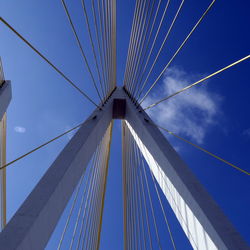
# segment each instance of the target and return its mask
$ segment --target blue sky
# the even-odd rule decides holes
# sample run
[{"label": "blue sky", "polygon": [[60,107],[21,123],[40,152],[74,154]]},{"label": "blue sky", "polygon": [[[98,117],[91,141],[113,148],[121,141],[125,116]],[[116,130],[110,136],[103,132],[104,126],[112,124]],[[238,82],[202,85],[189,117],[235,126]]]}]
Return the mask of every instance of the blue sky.
[{"label": "blue sky", "polygon": [[[94,107],[70,86],[29,48],[4,26],[0,23],[0,54],[3,61],[6,79],[12,81],[13,96],[8,112],[7,160],[12,160],[36,146],[83,121],[90,113]],[[153,118],[167,128],[175,129],[175,132],[215,153],[250,172],[249,161],[250,149],[250,119],[248,114],[249,100],[249,62],[247,61],[209,80],[206,85],[199,86],[188,94],[177,97],[176,101],[151,111]],[[229,64],[249,54],[250,35],[248,31],[250,2],[244,0],[238,2],[230,1],[216,1],[214,6],[184,48],[171,65],[172,75],[165,75],[154,90],[148,101],[157,100],[170,90],[170,79],[174,88],[179,81],[188,84]],[[60,1],[2,0],[0,4],[1,15],[35,46],[42,52],[96,101],[98,100],[89,75],[83,62]],[[249,208],[250,204],[249,192],[250,188],[249,177],[183,143],[168,137],[185,161],[208,190],[246,240],[250,242],[249,226],[250,222]],[[67,136],[9,167],[7,173],[8,218],[11,217],[53,161],[56,156],[69,140]],[[102,249],[122,249],[122,229],[121,164],[121,148],[117,147],[121,140],[120,123],[116,121],[111,151],[110,170],[107,191],[107,201],[103,226]],[[181,13],[149,81],[151,84],[211,1],[196,1],[186,0]],[[122,84],[135,0],[117,1],[117,85]],[[93,65],[92,57],[80,1],[67,2],[85,51]],[[157,46],[159,47],[169,23],[180,1],[172,1]],[[188,126],[191,121],[202,130],[203,137],[193,137]],[[190,249],[185,247],[185,238],[180,238],[180,249]],[[199,96],[201,101],[194,107],[191,101],[193,97],[197,101]],[[205,100],[211,104],[205,107],[200,104]],[[175,237],[181,237],[177,227]],[[115,215],[110,220],[109,213]],[[168,116],[169,112],[173,112],[172,116]],[[211,112],[211,105],[215,108]]]}]

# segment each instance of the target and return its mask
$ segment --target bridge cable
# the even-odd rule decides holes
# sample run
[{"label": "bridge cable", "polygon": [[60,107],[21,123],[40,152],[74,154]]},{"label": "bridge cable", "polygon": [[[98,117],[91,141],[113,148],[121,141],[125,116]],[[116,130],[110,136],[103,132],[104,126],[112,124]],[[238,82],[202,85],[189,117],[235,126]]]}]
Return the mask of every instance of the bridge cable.
[{"label": "bridge cable", "polygon": [[[94,166],[97,169],[95,179],[89,190],[90,191],[89,198],[85,205],[84,212],[82,218],[81,228],[80,231],[76,249],[78,250],[80,245],[82,236],[84,237],[83,240],[83,245],[85,242],[85,238],[86,240],[86,244],[88,247],[89,240],[92,241],[93,239],[93,235],[92,226],[94,221],[93,216],[93,212],[94,214],[94,218],[98,217],[97,216],[97,208],[98,204],[96,202],[97,193],[98,189],[98,184],[100,184],[101,171],[100,166],[100,159],[103,154],[103,139],[101,143],[99,146],[99,152],[95,161]],[[84,225],[85,227],[84,231],[83,229]],[[81,247],[84,248],[84,245]],[[91,223],[90,225],[88,224]]]},{"label": "bridge cable", "polygon": [[89,65],[88,61],[83,49],[82,45],[78,36],[74,25],[71,17],[67,7],[64,0],[61,0],[62,4],[66,14],[72,30],[76,40],[82,56],[87,67],[88,71],[89,72],[94,85],[94,87],[96,90],[99,98],[101,102],[103,102],[100,94],[98,90],[97,85],[92,72]]},{"label": "bridge cable", "polygon": [[157,187],[155,179],[151,170],[150,168],[150,173],[153,181],[154,183],[154,185],[157,195],[162,211],[164,217],[165,223],[166,223],[169,234],[173,248],[174,249],[176,250],[177,249],[176,246],[173,236],[173,234],[171,230],[169,222],[166,215],[165,211],[163,207],[162,201],[160,196],[159,193],[158,187]]},{"label": "bridge cable", "polygon": [[107,31],[106,14],[106,10],[107,8],[105,3],[107,2],[103,0],[102,1],[100,0],[102,6],[102,10],[100,12],[100,5],[99,3],[99,8],[101,20],[102,28],[102,40],[104,53],[105,61],[105,66],[107,81],[107,94],[109,91],[110,86],[109,77],[109,68],[108,53],[107,36]]},{"label": "bridge cable", "polygon": [[51,62],[40,52],[29,42],[19,33],[6,21],[1,17],[0,16],[0,21],[4,24],[12,31],[24,42],[37,54],[43,59],[58,73],[72,86],[79,92],[87,99],[93,104],[97,107],[99,107],[89,96],[78,87],[77,87],[75,83],[71,80],[60,70]]},{"label": "bridge cable", "polygon": [[107,3],[107,28],[108,40],[107,38],[108,46],[109,63],[110,82],[110,91],[111,89],[112,84],[112,80],[113,76],[112,78],[113,73],[112,66],[112,43],[111,34],[112,36],[111,29],[111,4],[110,0],[108,0]]},{"label": "bridge cable", "polygon": [[[97,245],[99,244],[98,241],[100,240],[100,236],[102,223],[102,215],[103,211],[102,200],[104,201],[105,193],[105,185],[107,177],[108,166],[107,161],[108,163],[109,152],[110,136],[111,131],[112,127],[112,123],[111,123],[104,136],[102,143],[102,152],[103,150],[102,156],[98,161],[99,164],[101,168],[101,175],[99,181],[98,180],[99,185],[97,190],[98,192],[96,198],[95,198],[97,206],[96,205],[97,211],[97,212],[94,216],[95,223],[94,227],[92,226],[93,230],[92,245],[90,241],[90,246],[87,243],[86,248],[87,249],[94,249],[92,248],[98,249]],[[95,247],[90,248],[94,244]]]},{"label": "bridge cable", "polygon": [[126,179],[125,191],[126,197],[124,194],[123,198],[124,202],[124,207],[126,204],[126,211],[124,209],[124,213],[126,212],[126,214],[124,214],[124,220],[126,219],[126,227],[124,222],[124,226],[126,230],[126,237],[123,239],[127,238],[128,242],[127,244],[127,248],[123,248],[126,249],[130,249],[130,238],[131,240],[130,234],[131,230],[129,230],[130,224],[129,218],[130,216],[130,193],[130,181],[128,168],[129,164],[129,155],[128,138],[127,131],[125,125],[125,121],[124,124],[124,147],[125,151],[124,156],[125,170]]},{"label": "bridge cable", "polygon": [[136,206],[135,191],[135,186],[134,169],[134,159],[133,144],[132,137],[130,137],[130,142],[131,160],[130,168],[131,170],[131,175],[132,193],[132,199],[133,209],[132,213],[133,217],[132,222],[134,230],[134,245],[133,249],[138,249],[138,238],[137,222]]},{"label": "bridge cable", "polygon": [[[91,192],[90,197],[88,204],[85,205],[86,210],[85,208],[83,219],[87,218],[86,219],[85,230],[84,232],[88,231],[88,234],[84,233],[83,240],[83,244],[82,249],[90,249],[89,245],[93,240],[93,232],[92,227],[95,220],[97,217],[98,206],[97,199],[98,195],[98,191],[100,187],[101,169],[100,159],[104,158],[102,157],[104,153],[103,144],[103,139],[100,145],[100,152],[97,159],[95,163],[95,167],[96,167],[98,171],[97,170],[96,178],[91,188],[90,187]],[[82,228],[81,226],[80,236],[78,241],[77,250],[79,249],[79,244],[81,239],[82,233]],[[95,219],[93,219],[93,213],[95,213],[94,217]],[[84,247],[85,245],[85,241],[86,243],[86,247]],[[83,222],[82,225],[83,227]]]},{"label": "bridge cable", "polygon": [[[83,242],[83,249],[92,249],[90,246],[97,244],[97,240],[96,236],[97,236],[96,228],[98,225],[97,221],[98,222],[100,215],[100,202],[98,202],[102,200],[100,198],[102,187],[103,179],[105,168],[103,167],[106,156],[107,146],[106,148],[107,134],[108,128],[103,138],[100,146],[101,148],[101,153],[97,160],[96,165],[97,165],[99,170],[98,179],[97,179],[95,188],[92,188],[93,192],[95,193],[92,197],[90,204],[91,204],[95,207],[88,210],[86,227],[85,232],[88,228],[88,231],[91,231],[91,234],[86,238],[86,235],[84,235]],[[86,247],[84,248],[85,244],[84,245],[85,240],[86,239]],[[90,225],[88,224],[91,223]]]},{"label": "bridge cable", "polygon": [[114,34],[115,36],[114,26],[113,21],[114,23],[114,2],[113,0],[109,0],[108,3],[108,13],[109,35],[109,48],[110,66],[110,89],[111,91],[114,87],[114,72],[115,74],[114,65],[114,52],[115,54],[114,45]]},{"label": "bridge cable", "polygon": [[106,1],[102,0],[101,2],[102,8],[101,14],[102,18],[103,32],[103,46],[105,57],[106,72],[107,76],[107,93],[109,92],[110,84],[109,60],[108,53],[107,35],[107,17],[106,19],[107,10]]},{"label": "bridge cable", "polygon": [[129,157],[130,161],[129,165],[130,177],[129,176],[130,182],[130,213],[131,223],[130,221],[131,229],[131,249],[136,249],[136,245],[135,247],[134,245],[136,241],[136,237],[135,234],[136,230],[135,225],[135,211],[134,213],[135,208],[133,192],[133,173],[132,168],[133,170],[132,155],[132,139],[133,138],[129,137]]},{"label": "bridge cable", "polygon": [[128,90],[130,87],[129,81],[129,77],[131,70],[131,65],[133,61],[134,57],[134,52],[136,49],[137,39],[141,25],[141,20],[142,14],[145,8],[146,2],[145,0],[143,5],[143,1],[139,0],[135,10],[136,11],[136,15],[134,29],[131,31],[132,35],[131,46],[129,49],[127,57],[128,57],[128,64],[126,69],[125,82],[127,86]]},{"label": "bridge cable", "polygon": [[[142,185],[142,176],[140,170],[139,173],[138,179],[140,183],[139,186],[141,186],[141,188],[143,195],[144,206],[143,206],[145,211],[147,226],[148,232],[148,236],[150,237],[148,237],[150,245],[150,249],[154,249],[152,247],[152,239],[151,234],[149,221],[148,216],[148,209],[146,205],[146,199],[143,186]],[[125,126],[127,133],[127,138],[128,136],[131,142],[131,140],[132,136],[128,129],[126,125]],[[133,148],[131,144],[127,146],[130,150],[131,151],[132,151],[132,147]],[[134,249],[133,247],[132,249]]]},{"label": "bridge cable", "polygon": [[123,83],[125,87],[127,85],[126,81],[127,79],[127,75],[128,65],[130,60],[131,48],[133,40],[135,25],[136,27],[137,15],[139,7],[139,0],[136,0],[136,3],[134,11],[132,25],[130,35],[128,50],[127,55],[125,69]]},{"label": "bridge cable", "polygon": [[103,170],[102,169],[102,164],[101,159],[103,159],[104,151],[103,147],[103,143],[102,141],[101,150],[102,152],[99,157],[96,164],[98,169],[98,176],[94,186],[91,192],[92,197],[89,205],[87,215],[86,213],[87,222],[85,226],[85,231],[88,230],[88,237],[86,237],[86,247],[84,248],[84,245],[82,248],[86,249],[93,249],[89,246],[95,244],[95,235],[94,233],[97,221],[99,204],[98,203],[98,196],[99,196],[102,174]]},{"label": "bridge cable", "polygon": [[[130,249],[131,243],[131,231],[133,230],[130,230],[131,221],[130,218],[130,207],[131,203],[130,202],[131,196],[130,185],[131,179],[129,175],[130,174],[129,170],[130,162],[129,155],[130,151],[129,151],[128,136],[127,130],[126,130],[125,131],[125,140],[126,158],[126,167],[127,185],[127,197],[126,195],[127,200],[125,200],[127,205],[127,232],[128,244],[128,248],[126,249]],[[125,130],[126,128],[125,126]]]},{"label": "bridge cable", "polygon": [[250,58],[250,55],[249,55],[245,57],[217,71],[197,81],[192,84],[189,85],[174,93],[160,100],[155,103],[150,105],[143,109],[144,110],[150,109],[151,108],[161,103],[162,102],[167,100],[179,94],[180,93],[185,91],[193,87],[198,84],[203,82],[216,75],[238,64]]},{"label": "bridge cable", "polygon": [[96,15],[96,10],[94,2],[94,0],[91,1],[92,12],[94,19],[95,35],[97,39],[97,45],[100,61],[102,75],[103,83],[103,91],[105,94],[105,99],[107,95],[105,88],[106,90],[106,81],[104,71],[103,60],[103,56],[101,48],[99,34],[98,23]]},{"label": "bridge cable", "polygon": [[141,230],[140,229],[140,220],[139,222],[140,217],[139,215],[140,213],[138,203],[138,195],[139,191],[138,186],[138,179],[137,175],[138,171],[138,167],[136,163],[135,146],[135,141],[133,140],[132,148],[133,154],[133,165],[134,187],[135,193],[134,191],[135,197],[135,212],[136,222],[137,228],[136,226],[137,234],[137,249],[142,249],[141,239],[140,234]]},{"label": "bridge cable", "polygon": [[[154,208],[153,208],[151,195],[149,189],[148,182],[147,184],[147,180],[148,179],[144,178],[147,186],[145,187],[147,187],[148,195],[150,203],[150,206],[153,218],[155,231],[156,233],[158,245],[161,250],[161,247],[160,242],[159,235],[156,223],[155,216]],[[145,189],[143,181],[142,182],[142,189],[143,193],[144,201],[145,202],[146,202],[145,194],[144,191]],[[152,247],[151,233],[150,236],[150,243]],[[140,176],[142,181],[142,171],[140,171]],[[148,207],[146,206],[145,206],[146,208]],[[149,227],[149,222],[148,225]],[[130,148],[132,148],[131,146]],[[145,204],[146,204],[146,203],[143,203]],[[148,214],[147,212],[146,214]],[[145,173],[144,174],[145,176]],[[148,218],[148,215],[147,216]],[[147,220],[148,222],[148,219]]]},{"label": "bridge cable", "polygon": [[[105,97],[105,96],[103,88],[102,80],[101,78],[100,71],[97,59],[97,57],[94,44],[92,35],[90,27],[89,20],[85,4],[85,0],[83,0],[81,1],[84,14],[86,22],[88,33],[91,45],[92,51],[94,58],[96,68],[100,86],[101,87],[101,91],[103,96],[103,101]],[[63,1],[65,0],[61,0]]]},{"label": "bridge cable", "polygon": [[[177,209],[176,214],[178,211],[179,219],[178,218],[179,222],[181,218],[181,221],[180,223],[184,223],[184,225],[186,226],[187,234],[187,235],[190,241],[191,239],[193,243],[196,247],[198,250],[198,247],[195,240],[194,239],[189,229],[189,227],[182,214],[180,208],[179,208],[177,203],[175,199],[176,199],[175,195],[173,195],[168,185],[169,185],[166,180],[166,176],[163,175],[162,171],[159,166],[155,159],[154,158],[155,166],[157,167],[159,174],[160,172],[161,177],[165,184],[165,186],[168,190],[169,194],[170,195],[172,199],[172,203],[174,204],[176,211]],[[144,144],[143,147],[146,151],[146,148]],[[172,208],[173,210],[174,212],[174,208]],[[169,203],[170,205],[170,202]]]},{"label": "bridge cable", "polygon": [[153,221],[156,234],[157,238],[157,239],[158,246],[161,250],[162,248],[160,241],[158,229],[156,221],[154,208],[153,206],[152,199],[149,187],[147,176],[145,169],[144,163],[145,162],[141,161],[142,162],[144,177],[146,185],[147,192],[148,194],[149,200],[151,211],[153,217]]},{"label": "bridge cable", "polygon": [[126,139],[126,135],[125,122],[122,120],[122,161],[122,175],[123,193],[123,230],[124,238],[123,236],[124,242],[123,240],[124,248],[124,249],[128,249],[128,245],[127,228],[127,154]]},{"label": "bridge cable", "polygon": [[217,159],[222,162],[223,162],[239,171],[249,176],[250,174],[250,172],[248,172],[239,167],[216,155],[201,147],[187,140],[172,132],[167,129],[153,123],[150,123],[153,125],[163,130],[177,138],[185,142],[202,151]]},{"label": "bridge cable", "polygon": [[[182,0],[176,13],[166,34],[162,43],[155,58],[143,84],[142,85],[140,92],[137,99],[139,99],[144,88],[155,65],[158,60],[159,57],[168,38],[176,21],[178,16],[179,16],[180,10],[181,12],[185,0]],[[161,21],[155,37],[154,42],[152,46],[149,54],[147,60],[147,64],[151,56],[156,40],[157,37],[161,27],[163,19]],[[166,7],[164,11],[164,15],[161,17],[164,18],[165,12],[167,10],[168,6],[167,4]],[[142,81],[143,77],[143,75],[141,79]]]},{"label": "bridge cable", "polygon": [[[155,12],[154,18],[152,24],[148,38],[146,46],[143,57],[142,58],[142,62],[144,62],[146,58],[150,43],[152,34],[154,29],[155,23],[157,19],[159,12],[160,7],[162,2],[162,0],[160,0],[158,3],[157,8]],[[139,85],[140,79],[141,77],[144,73],[145,69],[147,66],[147,61],[149,60],[146,60],[146,62],[143,68],[143,63],[141,63],[141,64],[136,77],[134,81],[136,85],[135,90],[134,96],[136,96],[137,92],[140,90]],[[164,10],[163,15],[161,20],[165,17],[166,11],[168,6],[170,2],[170,0],[168,0],[168,1]],[[157,34],[158,33],[157,31],[155,36],[155,37],[151,46],[151,50],[152,50],[152,46],[154,46],[155,41],[158,35]],[[160,22],[161,23],[162,21],[160,21]],[[150,52],[149,54],[151,54]]]},{"label": "bridge cable", "polygon": [[[173,238],[173,234],[172,234],[170,226],[165,213],[162,203],[157,186],[155,181],[153,177],[153,175],[151,169],[149,169],[155,188],[162,211],[165,220],[166,226],[167,226],[171,241],[172,244],[174,249],[176,250],[176,246]],[[134,142],[134,151],[137,157],[137,165],[138,167],[141,166],[142,170],[143,168],[145,172],[146,170],[143,159],[144,158],[141,151],[135,142],[135,139]],[[147,176],[146,177],[148,180]]]},{"label": "bridge cable", "polygon": [[113,128],[113,121],[112,121],[110,126],[108,134],[108,138],[106,150],[106,156],[104,160],[105,167],[104,180],[103,187],[102,196],[100,200],[101,200],[100,212],[100,217],[98,230],[97,235],[98,235],[97,240],[96,250],[97,249],[99,249],[100,245],[101,236],[101,232],[103,216],[104,206],[106,189],[107,187],[107,182],[109,163],[110,154],[111,144],[111,139]]},{"label": "bridge cable", "polygon": [[152,244],[152,236],[150,227],[149,218],[149,213],[148,208],[146,204],[146,197],[145,192],[142,171],[140,167],[139,171],[140,175],[140,180],[141,188],[143,196],[144,208],[146,216],[146,220],[147,228],[149,239],[150,248],[151,250],[153,249]]},{"label": "bridge cable", "polygon": [[97,165],[97,163],[101,153],[101,145],[99,144],[96,152],[96,156],[92,166],[90,166],[94,169],[95,169],[94,177],[90,185],[88,186],[87,197],[85,200],[83,211],[83,213],[81,217],[79,233],[79,235],[75,249],[79,249],[79,248],[83,234],[84,231],[84,236],[85,238],[87,234],[89,238],[90,232],[90,228],[87,229],[89,230],[83,230],[84,227],[87,228],[87,225],[89,217],[88,211],[92,208],[93,204],[93,195],[95,192],[96,185],[94,184],[98,183],[99,169]]},{"label": "bridge cable", "polygon": [[139,201],[140,214],[141,218],[140,216],[141,226],[141,230],[142,234],[143,242],[144,249],[146,249],[146,237],[145,226],[143,218],[142,200],[142,191],[140,187],[140,176],[139,161],[140,163],[139,158],[139,156],[138,147],[136,147],[138,149],[135,152],[137,160],[137,172],[138,172],[137,176],[138,180],[137,185],[138,183],[138,189],[140,190],[139,199],[138,197]]},{"label": "bridge cable", "polygon": [[111,90],[111,73],[112,75],[111,66],[111,54],[110,37],[111,33],[110,32],[110,10],[109,12],[110,4],[109,5],[110,1],[110,0],[106,1],[105,0],[106,10],[105,8],[106,12],[105,14],[106,22],[106,36],[107,50],[108,66],[109,83],[109,87]]},{"label": "bridge cable", "polygon": [[209,12],[213,5],[215,1],[216,0],[213,0],[201,17],[195,25],[187,36],[184,40],[180,46],[176,51],[167,64],[159,75],[146,93],[142,98],[140,102],[138,103],[141,104],[143,102],[150,92],[155,85],[159,80],[171,63],[178,54],[189,39],[193,33],[199,25],[206,15]]},{"label": "bridge cable", "polygon": [[[79,194],[80,189],[85,179],[86,179],[86,182],[89,178],[87,177],[85,178],[84,179],[86,171],[85,173],[83,173],[80,180],[76,191],[75,194],[68,216],[63,230],[61,236],[57,249],[58,250],[60,250],[64,239],[65,238],[65,234],[68,228],[69,223],[72,217],[73,211],[75,207]],[[85,170],[88,172],[87,175],[88,176],[90,176],[90,171]]]},{"label": "bridge cable", "polygon": [[[103,67],[105,79],[105,90],[107,96],[108,90],[108,79],[107,72],[106,57],[106,53],[104,43],[104,32],[103,21],[101,8],[100,6],[101,2],[102,1],[98,0],[97,3],[97,7],[98,19],[99,27],[100,37],[101,49],[103,61]],[[95,6],[93,2],[93,7]]]},{"label": "bridge cable", "polygon": [[[154,0],[151,8],[148,7],[148,12],[147,10],[146,16],[144,21],[144,25],[142,29],[144,31],[145,29],[145,32],[142,32],[141,38],[139,39],[142,39],[139,44],[138,47],[140,48],[138,52],[139,54],[135,57],[137,58],[136,63],[134,67],[133,73],[130,78],[131,83],[134,83],[132,84],[131,93],[133,94],[136,84],[135,79],[137,78],[138,70],[139,68],[140,70],[142,63],[143,65],[143,58],[145,50],[145,42],[147,45],[147,42],[149,38],[148,32],[150,32],[151,21],[153,17],[154,12],[154,8],[156,1]],[[148,16],[149,14],[149,16],[148,20],[146,20]],[[144,28],[145,26],[146,24],[146,28]]]},{"label": "bridge cable", "polygon": [[129,249],[129,244],[130,236],[128,231],[129,225],[128,217],[129,213],[129,207],[128,209],[129,203],[129,187],[128,168],[128,145],[127,147],[128,142],[127,129],[126,131],[125,123],[126,122],[122,121],[123,127],[122,141],[123,145],[123,155],[122,153],[123,161],[123,204],[124,210],[123,208],[124,232],[124,249]]},{"label": "bridge cable", "polygon": [[129,190],[130,198],[130,217],[131,219],[130,224],[131,230],[130,228],[131,234],[131,248],[132,250],[136,248],[135,247],[134,245],[136,240],[135,239],[135,225],[134,220],[135,222],[134,215],[134,207],[133,190],[133,182],[132,167],[133,169],[132,162],[132,140],[130,136],[129,137],[129,157],[130,161],[129,165],[130,177],[129,175],[130,185],[130,192]]},{"label": "bridge cable", "polygon": [[[176,246],[173,236],[170,226],[169,222],[166,215],[162,202],[162,200],[159,193],[158,187],[156,183],[155,178],[153,175],[152,171],[149,167],[149,171],[152,178],[152,182],[153,181],[156,192],[161,208],[164,218],[169,234],[173,248],[175,250],[177,249]],[[141,152],[142,151],[137,150],[140,152],[141,158],[143,158],[143,156]],[[145,169],[145,164],[144,167]]]},{"label": "bridge cable", "polygon": [[[142,1],[143,3],[143,5],[141,9],[140,7],[140,12],[138,18],[136,33],[135,33],[133,41],[135,42],[133,44],[131,58],[128,70],[128,87],[129,91],[131,91],[131,88],[133,83],[131,82],[129,82],[129,79],[133,73],[133,66],[136,59],[137,52],[139,49],[139,41],[142,39],[140,39],[143,33],[144,19],[145,21],[144,17],[145,15],[145,19],[148,13],[148,7],[147,2],[149,3],[149,1]],[[146,15],[145,13],[145,9],[147,9]]]},{"label": "bridge cable", "polygon": [[5,168],[9,166],[23,158],[38,150],[43,147],[58,139],[67,134],[78,128],[83,125],[86,121],[78,125],[73,128],[72,128],[61,134],[46,142],[35,148],[24,154],[12,161],[7,163],[7,164],[2,165],[0,168],[0,170]]},{"label": "bridge cable", "polygon": [[135,147],[135,151],[136,159],[137,160],[136,163],[138,174],[138,181],[137,183],[139,188],[137,189],[140,189],[139,201],[140,209],[141,221],[142,225],[141,229],[143,237],[143,238],[144,249],[148,249],[146,247],[146,240],[145,236],[146,234],[145,232],[144,221],[142,217],[143,217],[142,202],[142,194],[141,196],[142,190],[140,188],[140,184],[139,186],[140,180],[140,159],[138,147],[134,142]]},{"label": "bridge cable", "polygon": [[133,234],[133,238],[134,240],[132,241],[134,245],[132,245],[132,249],[137,249],[136,243],[138,242],[138,236],[135,234],[137,233],[136,226],[136,219],[135,206],[134,189],[134,175],[133,171],[134,167],[133,160],[132,141],[131,137],[130,139],[130,166],[129,166],[131,173],[131,206],[132,210],[131,212],[132,222],[131,222],[133,230],[132,229]]},{"label": "bridge cable", "polygon": [[133,63],[131,67],[131,71],[129,79],[131,87],[131,92],[133,91],[134,87],[134,77],[137,71],[141,60],[142,54],[144,50],[145,44],[145,40],[146,40],[150,25],[153,14],[153,12],[155,4],[155,0],[153,0],[153,3],[148,2],[148,5],[146,5],[146,11],[145,17],[142,18],[141,22],[142,24],[139,32],[139,36],[137,40],[137,49],[135,52]]},{"label": "bridge cable", "polygon": [[113,51],[113,88],[115,88],[117,79],[117,63],[116,46],[116,41],[117,33],[116,35],[117,29],[117,22],[116,17],[117,13],[116,8],[117,10],[116,3],[117,5],[116,0],[111,0],[112,2],[112,31]]},{"label": "bridge cable", "polygon": [[[70,242],[70,246],[69,249],[71,250],[73,246],[77,230],[78,225],[80,220],[81,212],[84,204],[84,200],[87,192],[87,196],[86,199],[88,199],[89,189],[92,184],[93,182],[94,177],[96,172],[96,168],[94,168],[94,162],[96,158],[96,154],[95,154],[92,160],[91,167],[92,171],[91,173],[91,177],[89,178],[88,185],[85,185],[82,196],[80,203],[80,206],[78,210],[76,221],[74,227],[73,234]],[[91,185],[90,184],[91,182]]]}]

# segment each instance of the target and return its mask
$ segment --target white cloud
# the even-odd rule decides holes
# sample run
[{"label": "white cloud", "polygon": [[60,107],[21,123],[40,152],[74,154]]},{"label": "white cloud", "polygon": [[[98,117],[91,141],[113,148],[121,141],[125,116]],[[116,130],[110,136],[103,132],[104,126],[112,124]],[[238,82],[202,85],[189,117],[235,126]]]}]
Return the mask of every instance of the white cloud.
[{"label": "white cloud", "polygon": [[25,133],[26,132],[26,128],[25,128],[21,126],[15,126],[14,129],[15,132],[20,133]]},{"label": "white cloud", "polygon": [[[209,128],[217,123],[218,116],[221,112],[219,107],[222,99],[219,95],[208,90],[207,86],[203,84],[202,86],[197,86],[186,91],[162,103],[147,111],[148,113],[156,123],[180,135],[188,137],[197,143],[202,144]],[[165,74],[163,84],[150,96],[146,99],[143,105],[145,107],[171,94],[192,83],[196,80],[202,78],[202,75],[190,74],[181,69],[176,67],[171,67]]]}]

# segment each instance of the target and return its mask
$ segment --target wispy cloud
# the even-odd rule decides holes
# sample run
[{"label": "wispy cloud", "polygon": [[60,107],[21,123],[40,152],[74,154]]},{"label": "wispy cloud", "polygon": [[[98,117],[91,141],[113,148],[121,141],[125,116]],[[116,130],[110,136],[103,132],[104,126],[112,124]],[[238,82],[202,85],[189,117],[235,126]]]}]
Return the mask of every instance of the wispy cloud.
[{"label": "wispy cloud", "polygon": [[[217,120],[220,113],[220,104],[222,97],[208,90],[207,86],[203,84],[202,86],[198,86],[188,90],[160,104],[153,108],[148,110],[149,114],[156,123],[180,135],[188,137],[197,143],[202,144],[209,128],[217,123]],[[146,99],[143,106],[145,107],[177,91],[198,79],[202,77],[202,75],[194,74],[190,74],[179,68],[171,67],[164,76],[163,85],[156,90],[153,94]]]},{"label": "wispy cloud", "polygon": [[14,129],[15,132],[20,133],[25,133],[26,132],[26,128],[21,126],[15,126]]}]

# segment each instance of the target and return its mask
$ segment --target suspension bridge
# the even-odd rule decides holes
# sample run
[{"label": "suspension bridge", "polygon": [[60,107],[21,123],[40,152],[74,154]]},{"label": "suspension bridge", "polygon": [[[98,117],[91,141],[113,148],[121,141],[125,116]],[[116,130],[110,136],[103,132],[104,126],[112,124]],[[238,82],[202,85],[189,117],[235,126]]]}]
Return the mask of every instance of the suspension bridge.
[{"label": "suspension bridge", "polygon": [[[73,19],[74,13],[69,12],[70,1],[61,0],[62,7],[73,35],[97,98],[93,97],[85,91],[53,62],[45,53],[22,34],[6,18],[0,17],[1,24],[16,36],[62,78],[62,84],[67,84],[93,106],[93,111],[85,121],[34,148],[10,162],[6,162],[6,113],[12,97],[11,90],[11,82],[4,77],[3,63],[0,64],[0,152],[0,184],[0,213],[1,228],[0,239],[0,249],[6,250],[17,249],[45,249],[60,219],[64,214],[65,220],[56,249],[100,249],[110,154],[114,119],[122,119],[122,160],[121,164],[123,192],[123,233],[124,249],[167,249],[163,243],[168,236],[168,249],[179,249],[164,205],[167,200],[192,249],[211,249],[250,249],[246,242],[203,186],[166,138],[166,133],[207,154],[243,175],[250,176],[249,171],[200,146],[154,122],[146,112],[176,96],[202,85],[208,80],[250,59],[249,54],[222,67],[179,90],[153,103],[144,102],[152,91],[160,82],[165,73],[205,19],[214,8],[215,0],[211,1],[202,12],[183,40],[157,75],[153,72],[180,15],[185,5],[184,0],[178,2],[173,16],[166,29],[165,21],[171,1],[155,0],[135,0],[134,11],[122,86],[117,85],[117,27],[116,0],[103,0],[81,1],[81,5],[94,64],[91,63],[83,46]],[[7,223],[6,216],[6,169],[11,168],[13,164],[67,135],[76,132],[11,219]],[[162,217],[160,224],[164,224],[164,233],[159,224],[159,213]]]}]

